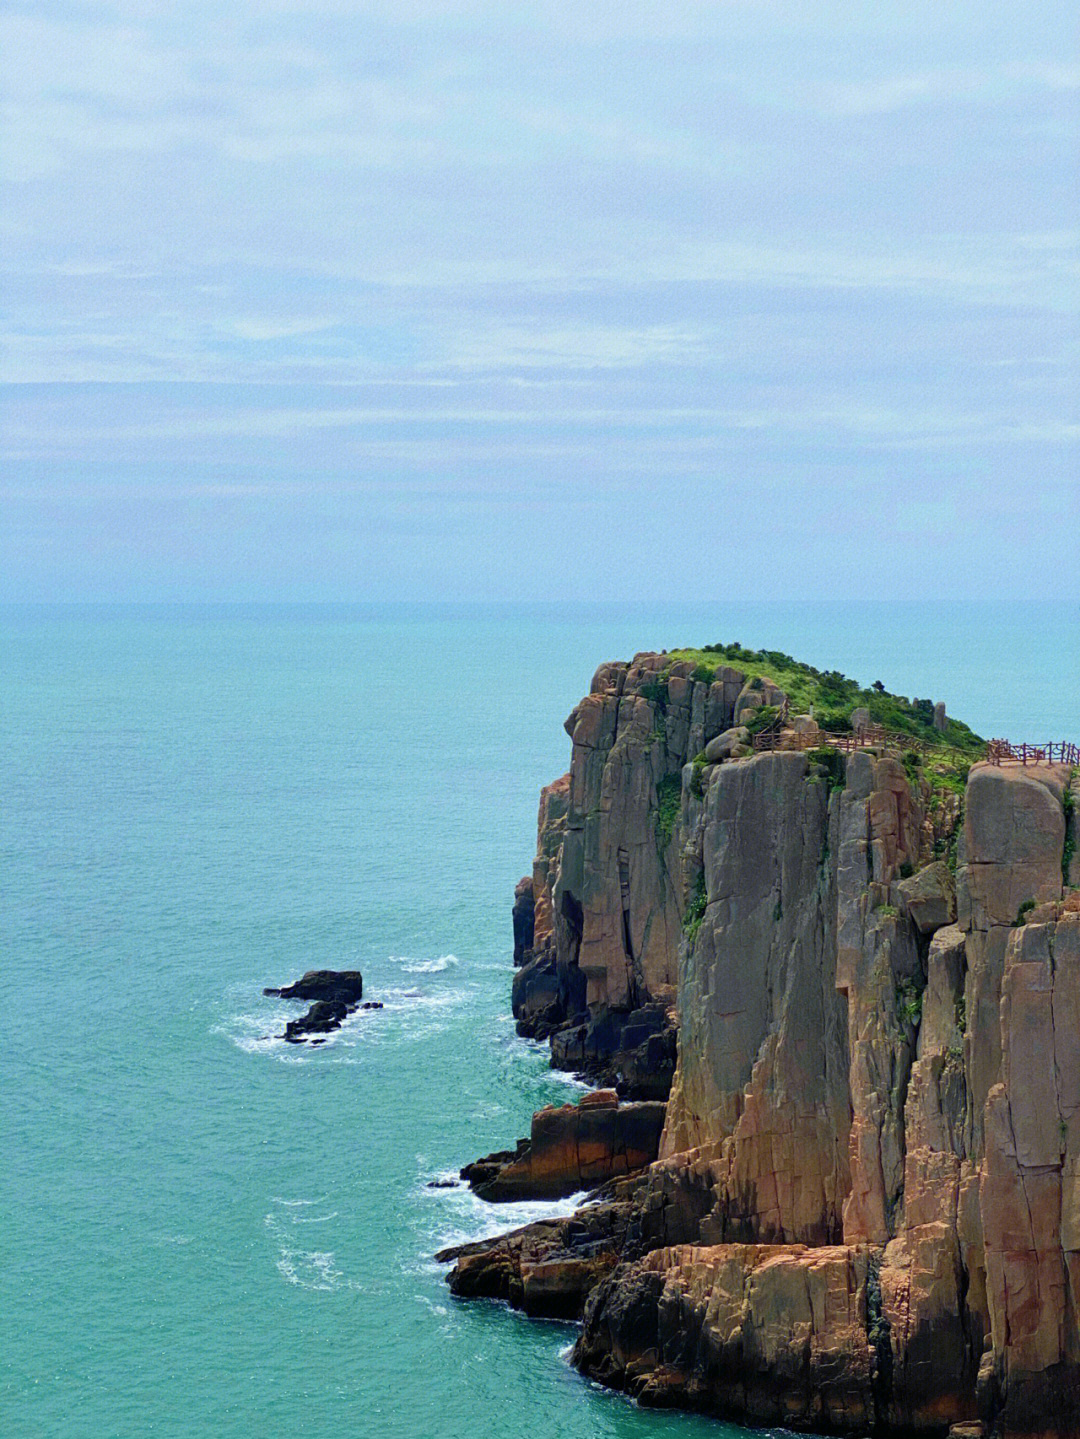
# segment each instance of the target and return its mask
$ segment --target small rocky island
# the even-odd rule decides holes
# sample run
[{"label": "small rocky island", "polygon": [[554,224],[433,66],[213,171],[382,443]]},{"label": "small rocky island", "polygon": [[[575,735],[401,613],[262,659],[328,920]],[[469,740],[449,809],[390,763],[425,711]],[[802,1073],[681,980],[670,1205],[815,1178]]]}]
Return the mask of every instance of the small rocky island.
[{"label": "small rocky island", "polygon": [[263,990],[264,995],[290,1000],[311,1001],[310,1006],[305,1014],[287,1023],[282,1037],[289,1043],[304,1043],[312,1034],[323,1037],[311,1041],[315,1044],[321,1043],[327,1034],[339,1028],[346,1017],[358,1008],[381,1009],[381,1003],[370,1001],[361,1005],[363,990],[362,974],[358,971],[315,970],[306,972],[299,981],[281,988],[268,987]]},{"label": "small rocky island", "polygon": [[501,1298],[531,1314],[582,1320],[573,1362],[586,1374],[652,1405],[692,1408],[748,1424],[847,1434],[1077,1438],[1080,1424],[1080,750],[1063,744],[1039,753],[986,744],[930,701],[908,700],[770,652],[715,646],[603,665],[565,725],[573,741],[570,772],[541,793],[536,862],[514,896],[514,1007],[520,1033],[550,1039],[553,1064],[590,1077],[607,1092],[535,1116],[531,1139],[462,1171],[490,1199],[601,1185],[578,1212],[444,1253],[455,1295]]}]

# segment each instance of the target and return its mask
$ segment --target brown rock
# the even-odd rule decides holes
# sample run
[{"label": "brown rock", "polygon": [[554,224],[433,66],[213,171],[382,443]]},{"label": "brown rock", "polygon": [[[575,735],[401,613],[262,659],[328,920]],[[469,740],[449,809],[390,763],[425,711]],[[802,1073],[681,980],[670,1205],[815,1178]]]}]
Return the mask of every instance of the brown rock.
[{"label": "brown rock", "polygon": [[464,1168],[460,1173],[484,1200],[500,1202],[564,1197],[644,1168],[656,1158],[666,1109],[663,1103],[649,1102],[620,1104],[615,1091],[600,1091],[584,1096],[579,1104],[545,1108],[533,1114],[530,1140],[520,1142],[516,1151],[490,1156]]}]

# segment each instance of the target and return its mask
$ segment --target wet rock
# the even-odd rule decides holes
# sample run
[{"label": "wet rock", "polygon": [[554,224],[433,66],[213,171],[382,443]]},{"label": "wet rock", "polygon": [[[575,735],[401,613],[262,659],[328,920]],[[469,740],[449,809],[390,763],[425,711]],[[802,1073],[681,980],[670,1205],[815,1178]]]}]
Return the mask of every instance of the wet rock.
[{"label": "wet rock", "polygon": [[[289,986],[263,989],[264,994],[292,1000],[313,1001],[305,1015],[287,1023],[282,1037],[289,1043],[302,1043],[311,1035],[324,1035],[338,1029],[345,1018],[359,1006],[363,991],[362,976],[359,971],[316,970],[307,972],[300,980]],[[368,1001],[362,1008],[382,1008],[381,1003]],[[323,1043],[320,1038],[311,1043]]]},{"label": "wet rock", "polygon": [[535,907],[533,893],[533,880],[531,876],[526,876],[520,880],[515,889],[512,914],[514,943],[513,961],[516,967],[524,962],[526,953],[533,948],[535,928]]},{"label": "wet rock", "polygon": [[264,988],[264,995],[290,999],[313,1001],[338,1001],[352,1006],[360,1002],[363,993],[362,974],[358,971],[315,970],[307,972],[294,984],[281,988]]},{"label": "wet rock", "polygon": [[303,1017],[287,1022],[283,1038],[289,1043],[300,1043],[310,1034],[323,1034],[337,1030],[350,1012],[351,1007],[342,1001],[328,1000],[320,1000],[312,1005]]},{"label": "wet rock", "polygon": [[516,1150],[492,1154],[462,1169],[461,1177],[467,1180],[481,1198],[493,1202],[559,1198],[643,1168],[656,1158],[664,1117],[664,1103],[620,1103],[616,1092],[609,1090],[585,1095],[578,1104],[544,1108],[533,1115],[530,1139],[519,1141]]},{"label": "wet rock", "polygon": [[579,1319],[587,1296],[604,1275],[611,1271],[631,1242],[628,1231],[635,1213],[633,1195],[637,1181],[630,1179],[606,1187],[573,1216],[540,1221],[490,1240],[448,1248],[436,1254],[437,1261],[454,1265],[447,1279],[452,1293],[460,1299],[487,1298],[502,1300],[534,1317]]}]

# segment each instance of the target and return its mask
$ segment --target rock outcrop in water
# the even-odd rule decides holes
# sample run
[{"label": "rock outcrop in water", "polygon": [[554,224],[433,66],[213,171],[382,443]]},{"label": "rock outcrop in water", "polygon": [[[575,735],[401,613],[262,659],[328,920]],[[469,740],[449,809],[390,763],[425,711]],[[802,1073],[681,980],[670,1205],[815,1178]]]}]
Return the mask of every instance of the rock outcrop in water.
[{"label": "rock outcrop in water", "polygon": [[533,1114],[530,1139],[519,1141],[516,1151],[504,1151],[478,1160],[461,1170],[461,1177],[467,1180],[480,1197],[491,1202],[559,1198],[597,1186],[644,1168],[656,1159],[665,1118],[665,1105],[660,1102],[621,1103],[613,1090],[586,1093],[577,1104],[548,1107]]},{"label": "rock outcrop in water", "polygon": [[[303,1043],[311,1034],[323,1036],[339,1028],[344,1019],[360,1005],[363,991],[362,976],[359,971],[316,970],[307,972],[294,984],[281,988],[265,987],[263,994],[293,1000],[312,1001],[306,1013],[295,1020],[287,1022],[283,1037],[290,1043]],[[382,1008],[379,1004],[368,1003],[364,1008]]]},{"label": "rock outcrop in water", "polygon": [[720,665],[713,676],[653,654],[602,668],[567,724],[574,742],[570,774],[543,792],[532,887],[518,886],[520,960],[513,1001],[521,1032],[551,1037],[554,1062],[602,1075],[630,1094],[668,1083],[677,1009],[679,1041],[659,1158],[640,1179],[576,1216],[461,1252],[451,1282],[457,1294],[490,1293],[543,1313],[549,1284],[563,1314],[585,1305],[575,1361],[584,1372],[653,1404],[699,1408],[752,1423],[855,1434],[975,1433],[1060,1439],[1080,1435],[1080,911],[1075,836],[1080,777],[1061,766],[973,765],[965,785],[926,755],[791,749],[747,755],[745,737],[712,743],[784,696]]}]

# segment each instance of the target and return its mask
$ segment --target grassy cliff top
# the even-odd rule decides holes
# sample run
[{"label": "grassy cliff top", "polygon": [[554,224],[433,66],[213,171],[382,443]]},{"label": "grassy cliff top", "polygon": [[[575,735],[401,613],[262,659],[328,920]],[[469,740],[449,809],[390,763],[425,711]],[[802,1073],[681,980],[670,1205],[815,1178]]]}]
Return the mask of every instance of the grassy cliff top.
[{"label": "grassy cliff top", "polygon": [[748,678],[765,674],[787,693],[792,713],[806,713],[811,707],[820,727],[831,733],[849,731],[851,714],[858,706],[868,708],[872,721],[892,731],[907,734],[943,750],[957,751],[971,758],[981,756],[985,744],[967,725],[950,717],[943,733],[933,727],[933,701],[906,698],[890,693],[879,680],[868,689],[837,671],[821,671],[779,651],[746,649],[737,643],[669,651],[670,659],[694,662],[703,680],[721,666],[729,666],[745,673]]}]

